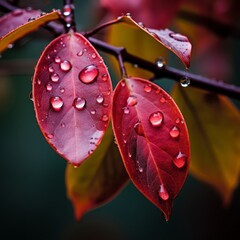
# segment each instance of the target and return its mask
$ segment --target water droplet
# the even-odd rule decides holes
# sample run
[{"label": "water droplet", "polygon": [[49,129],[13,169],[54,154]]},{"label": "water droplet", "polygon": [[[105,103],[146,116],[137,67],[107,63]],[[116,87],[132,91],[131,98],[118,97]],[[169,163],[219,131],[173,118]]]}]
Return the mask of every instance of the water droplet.
[{"label": "water droplet", "polygon": [[95,115],[96,114],[96,110],[94,109],[93,109],[89,112],[93,115]]},{"label": "water droplet", "polygon": [[144,22],[138,22],[138,25],[143,28],[145,28],[144,24],[142,23]]},{"label": "water droplet", "polygon": [[165,97],[161,97],[160,100],[161,103],[165,103],[166,101]]},{"label": "water droplet", "polygon": [[159,196],[162,200],[167,201],[169,198],[169,194],[167,190],[163,184],[161,184],[160,187],[159,192]]},{"label": "water droplet", "polygon": [[52,91],[52,87],[53,88],[51,83],[48,83],[46,86],[46,90],[48,91]]},{"label": "water droplet", "polygon": [[52,134],[46,134],[46,135],[49,139],[53,139],[54,135]]},{"label": "water droplet", "polygon": [[61,127],[64,128],[65,127],[65,123],[61,123]]},{"label": "water droplet", "polygon": [[137,167],[139,172],[142,173],[143,171],[143,169],[140,165],[139,161],[136,161]]},{"label": "water droplet", "polygon": [[122,87],[125,87],[126,85],[125,81],[122,81],[121,84]]},{"label": "water droplet", "polygon": [[136,105],[138,101],[136,97],[134,96],[130,96],[127,100],[127,102],[128,106],[132,106]]},{"label": "water droplet", "polygon": [[8,44],[8,49],[12,49],[14,46],[14,44]]},{"label": "water droplet", "polygon": [[30,17],[28,20],[28,22],[34,21],[36,19],[34,17]]},{"label": "water droplet", "polygon": [[61,87],[60,90],[61,93],[64,93],[65,92],[65,88]]},{"label": "water droplet", "polygon": [[131,13],[126,13],[125,16],[130,17],[131,17]]},{"label": "water droplet", "polygon": [[46,12],[41,12],[40,16],[43,16],[47,14]]},{"label": "water droplet", "polygon": [[106,122],[106,120],[107,122],[109,118],[108,115],[104,114],[102,117],[102,120]]},{"label": "water droplet", "polygon": [[149,120],[152,125],[152,126],[157,127],[161,126],[163,122],[164,116],[163,118],[163,114],[159,111],[153,113],[149,116]]},{"label": "water droplet", "polygon": [[173,32],[169,34],[170,37],[178,41],[184,42],[188,42],[188,38],[187,37],[183,35],[178,33],[173,33]]},{"label": "water droplet", "polygon": [[58,56],[57,55],[54,59],[55,63],[60,63],[61,62],[61,58]]},{"label": "water droplet", "polygon": [[101,104],[102,102],[103,104],[104,99],[105,98],[101,95],[99,95],[96,99],[97,103]]},{"label": "water droplet", "polygon": [[57,96],[55,97],[51,97],[50,100],[51,105],[53,109],[53,110],[58,111],[60,111],[62,108],[64,103],[63,102],[62,98]]},{"label": "water droplet", "polygon": [[51,66],[49,66],[48,71],[51,73],[55,72],[54,71],[53,67]]},{"label": "water droplet", "polygon": [[97,57],[96,53],[93,53],[92,56],[93,60],[94,59]]},{"label": "water droplet", "polygon": [[98,68],[94,65],[90,65],[81,70],[79,74],[79,78],[82,82],[87,84],[92,83],[95,81],[99,73],[99,72]]},{"label": "water droplet", "polygon": [[51,76],[52,83],[53,82],[55,83],[59,81],[59,79],[60,79],[58,74],[57,73],[53,73]]},{"label": "water droplet", "polygon": [[82,50],[78,52],[77,55],[78,56],[82,56],[84,54],[84,50],[83,52]]},{"label": "water droplet", "polygon": [[161,57],[157,59],[156,62],[157,67],[160,68],[160,69],[165,67],[166,66],[166,62],[164,58]]},{"label": "water droplet", "polygon": [[188,87],[190,84],[190,78],[189,78],[185,76],[180,79],[180,83],[182,87]]},{"label": "water droplet", "polygon": [[174,126],[169,132],[170,136],[173,138],[178,138],[180,134],[180,131],[178,127],[176,126]]},{"label": "water droplet", "polygon": [[177,118],[176,121],[177,124],[179,124],[181,120],[179,119],[181,118]]},{"label": "water droplet", "polygon": [[86,100],[83,98],[78,97],[74,99],[73,105],[76,109],[81,110],[83,110],[85,108],[86,104]]},{"label": "water droplet", "polygon": [[104,81],[108,80],[108,75],[107,74],[103,74],[101,78],[102,78],[103,82]]},{"label": "water droplet", "polygon": [[15,16],[19,16],[23,14],[23,10],[21,9],[14,9],[16,10],[12,11],[12,15]]},{"label": "water droplet", "polygon": [[148,84],[144,86],[144,91],[147,92],[151,92],[152,88],[152,85],[150,84]]},{"label": "water droplet", "polygon": [[71,63],[67,60],[64,60],[64,61],[60,63],[60,67],[62,71],[67,72],[72,68],[72,67]]},{"label": "water droplet", "polygon": [[138,122],[134,125],[134,129],[137,134],[141,136],[144,136],[144,131],[141,123],[139,122]]},{"label": "water droplet", "polygon": [[129,151],[128,153],[128,157],[131,158],[132,156],[132,155]]},{"label": "water droplet", "polygon": [[130,111],[128,107],[124,107],[123,110],[124,114],[129,114]]},{"label": "water droplet", "polygon": [[70,15],[72,11],[72,9],[70,5],[65,5],[63,9],[63,15],[66,17]]},{"label": "water droplet", "polygon": [[39,85],[41,85],[41,80],[39,78],[37,81],[38,86]]},{"label": "water droplet", "polygon": [[173,160],[174,165],[178,168],[182,168],[186,163],[187,157],[186,155],[180,152],[178,154]]}]

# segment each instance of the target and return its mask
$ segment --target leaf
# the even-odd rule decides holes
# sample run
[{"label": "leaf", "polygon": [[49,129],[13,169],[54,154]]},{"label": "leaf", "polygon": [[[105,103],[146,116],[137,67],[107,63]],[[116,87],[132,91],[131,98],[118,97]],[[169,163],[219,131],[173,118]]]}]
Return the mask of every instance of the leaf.
[{"label": "leaf", "polygon": [[225,204],[229,203],[233,190],[237,187],[239,179],[240,165],[240,116],[239,112],[229,99],[223,96],[212,94],[189,87],[185,90],[179,87],[175,86],[172,93],[175,100],[178,104],[185,117],[189,130],[191,142],[191,162],[190,171],[192,175],[214,187],[221,195]]},{"label": "leaf", "polygon": [[[0,52],[1,52],[8,48],[8,46],[29,33],[34,31],[36,30],[41,26],[50,21],[56,20],[60,18],[61,16],[59,11],[53,11],[44,15],[40,16],[41,12],[42,11],[36,10],[30,10],[18,9],[6,15],[5,15],[1,18],[0,19],[1,28],[0,33]],[[29,21],[28,20],[28,19],[33,19]]]},{"label": "leaf", "polygon": [[[155,46],[160,44],[170,50],[179,57],[179,58],[188,69],[190,65],[190,59],[192,46],[187,37],[183,35],[178,33],[174,33],[174,32],[168,29],[163,30],[159,30],[148,28],[141,23],[135,22],[131,17],[127,16],[122,16],[108,23],[108,25],[113,25],[112,30],[115,34],[120,35],[124,33],[124,36],[128,36],[123,29],[131,29],[132,34],[137,32],[141,32],[143,33],[141,38],[135,38],[135,44],[129,45],[128,49],[127,47],[128,52],[132,53],[132,48],[138,47],[138,54],[142,55],[140,54],[150,51],[154,53],[151,57],[154,61],[162,54],[156,50]],[[149,38],[148,39],[148,44],[142,49],[141,44],[142,38]],[[115,25],[123,25],[122,29],[116,31],[114,28],[116,28]],[[118,44],[118,39],[114,38],[116,42]],[[113,44],[115,42],[110,40],[110,43]],[[136,39],[137,41],[138,44],[136,44]],[[122,43],[124,46],[126,45]],[[148,60],[150,59],[145,59]]]},{"label": "leaf", "polygon": [[110,117],[112,90],[111,80],[105,64],[100,56],[89,42],[81,35],[77,33],[70,33],[61,35],[50,43],[43,52],[37,64],[33,80],[33,97],[37,120],[42,132],[49,143],[58,153],[71,163],[76,166],[80,165],[96,148],[100,143],[108,125]]},{"label": "leaf", "polygon": [[121,81],[117,86],[114,93],[113,102],[113,128],[127,172],[135,185],[146,197],[164,212],[166,220],[169,220],[171,212],[173,200],[178,194],[186,178],[189,164],[189,142],[187,129],[181,113],[171,97],[163,90],[158,86],[146,80],[138,78],[128,78]]},{"label": "leaf", "polygon": [[121,157],[117,147],[113,140],[113,134],[112,129],[110,124],[109,127],[100,145],[97,149],[79,168],[75,168],[70,165],[67,166],[65,180],[66,178],[67,196],[71,200],[74,207],[76,219],[80,219],[86,212],[98,207],[106,203],[112,199],[122,188],[128,180],[128,176],[122,163]]}]

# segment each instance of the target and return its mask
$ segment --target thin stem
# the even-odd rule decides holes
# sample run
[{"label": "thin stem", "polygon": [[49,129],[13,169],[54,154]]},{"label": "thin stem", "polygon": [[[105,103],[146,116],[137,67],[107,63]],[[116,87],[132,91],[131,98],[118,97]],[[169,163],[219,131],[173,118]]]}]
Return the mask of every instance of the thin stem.
[{"label": "thin stem", "polygon": [[68,32],[70,30],[76,31],[75,17],[74,10],[75,8],[74,4],[74,0],[64,0],[64,5],[63,10],[62,12],[65,23],[66,23],[65,28],[66,28],[66,32]]}]

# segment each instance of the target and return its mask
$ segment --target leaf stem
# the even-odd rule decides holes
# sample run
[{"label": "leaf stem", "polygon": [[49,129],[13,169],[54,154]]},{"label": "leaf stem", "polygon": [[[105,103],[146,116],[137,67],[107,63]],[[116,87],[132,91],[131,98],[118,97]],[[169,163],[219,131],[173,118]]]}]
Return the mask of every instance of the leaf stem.
[{"label": "leaf stem", "polygon": [[64,6],[62,12],[62,13],[65,23],[66,32],[69,32],[71,30],[76,31],[75,16],[74,12],[75,8],[74,4],[74,0],[63,0],[64,4]]}]

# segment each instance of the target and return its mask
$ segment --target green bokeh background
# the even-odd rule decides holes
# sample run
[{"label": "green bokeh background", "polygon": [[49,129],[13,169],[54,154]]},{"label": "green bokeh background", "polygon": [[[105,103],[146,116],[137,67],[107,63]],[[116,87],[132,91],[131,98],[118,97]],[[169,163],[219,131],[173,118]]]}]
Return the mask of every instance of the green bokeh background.
[{"label": "green bokeh background", "polygon": [[[239,234],[240,224],[240,191],[239,187],[234,193],[231,205],[227,208],[223,208],[221,200],[215,191],[207,185],[196,180],[189,175],[179,197],[174,201],[173,213],[169,222],[165,222],[160,211],[147,200],[130,184],[110,203],[85,215],[79,223],[74,220],[73,211],[70,201],[67,199],[64,179],[66,163],[62,158],[57,155],[47,143],[41,133],[36,121],[32,102],[29,97],[31,90],[31,79],[37,59],[41,52],[51,39],[51,35],[42,29],[40,33],[36,33],[24,40],[27,44],[6,51],[0,61],[0,148],[1,152],[0,185],[0,239],[21,239],[48,240],[58,239],[63,240],[90,239],[137,240],[152,239],[156,240],[165,239],[206,239],[236,239]],[[92,24],[91,20],[93,13],[87,9],[92,9],[92,1],[76,1],[77,24],[81,28],[86,28]],[[61,8],[61,1],[51,1],[53,4],[45,4],[45,11],[54,8]],[[236,43],[237,50],[235,58],[239,52],[239,43]],[[22,41],[17,45],[22,45]]]}]

